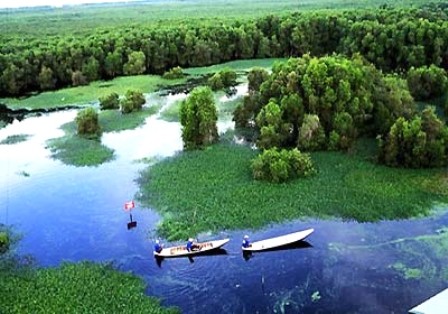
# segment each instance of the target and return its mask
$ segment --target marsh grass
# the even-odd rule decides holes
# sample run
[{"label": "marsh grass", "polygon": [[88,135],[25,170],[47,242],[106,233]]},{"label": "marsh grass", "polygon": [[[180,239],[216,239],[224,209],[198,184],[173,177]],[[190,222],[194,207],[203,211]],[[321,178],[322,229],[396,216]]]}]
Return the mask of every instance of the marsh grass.
[{"label": "marsh grass", "polygon": [[262,59],[254,59],[240,60],[232,61],[210,66],[201,67],[197,67],[184,69],[184,72],[190,75],[203,75],[207,74],[216,73],[226,68],[229,68],[239,72],[247,71],[254,67],[271,68],[275,62],[283,62],[289,60],[286,58],[264,58]]},{"label": "marsh grass", "polygon": [[124,130],[133,129],[143,124],[147,117],[154,114],[161,108],[157,105],[150,105],[152,106],[145,107],[140,111],[135,111],[127,114],[123,114],[118,110],[104,110],[99,113],[99,122],[103,132],[116,132]]},{"label": "marsh grass", "polygon": [[180,107],[182,100],[179,100],[175,101],[167,107],[162,111],[160,116],[161,118],[162,119],[169,122],[179,122],[179,113]]},{"label": "marsh grass", "polygon": [[157,298],[145,296],[145,284],[141,279],[128,273],[119,273],[111,264],[96,264],[89,262],[82,262],[77,264],[63,263],[60,267],[44,269],[34,269],[24,273],[0,268],[0,303],[2,307],[2,313],[142,313],[178,313],[177,308],[162,308]]},{"label": "marsh grass", "polygon": [[[102,144],[100,139],[88,139],[77,135],[76,123],[73,121],[65,124],[61,127],[65,133],[63,137],[52,139],[47,142],[52,154],[52,158],[57,159],[67,165],[82,166],[97,166],[103,163],[113,160],[114,156],[114,151]],[[144,107],[143,110],[126,114],[122,114],[119,110],[104,110],[99,113],[99,122],[103,132],[112,132],[133,129],[143,124],[147,117],[154,114],[158,111],[159,107],[157,104],[148,107]]]},{"label": "marsh grass", "polygon": [[75,121],[64,124],[62,128],[66,134],[62,137],[48,140],[47,143],[52,154],[51,157],[58,160],[68,165],[79,166],[96,166],[114,159],[114,151],[107,147],[101,144],[100,139],[89,139],[76,135],[76,125]]},{"label": "marsh grass", "polygon": [[24,108],[29,109],[44,109],[61,107],[65,107],[69,105],[83,105],[97,102],[99,97],[110,94],[114,92],[120,95],[124,95],[128,89],[140,90],[144,93],[154,92],[159,89],[159,86],[169,86],[181,83],[186,79],[170,80],[166,80],[156,75],[139,75],[137,76],[119,77],[109,81],[101,81],[93,82],[86,86],[72,87],[53,91],[45,92],[28,97],[16,98],[5,98],[0,100],[6,104],[11,108],[16,109]]},{"label": "marsh grass", "polygon": [[16,135],[11,135],[4,139],[5,140],[0,141],[0,145],[10,145],[15,144],[26,141],[30,136],[29,134],[18,134]]},{"label": "marsh grass", "polygon": [[435,202],[448,202],[448,196],[441,192],[448,187],[446,181],[441,179],[442,170],[419,170],[387,168],[373,163],[369,153],[375,145],[368,141],[360,144],[351,154],[336,152],[318,152],[311,154],[318,173],[312,177],[281,184],[272,184],[253,180],[250,171],[250,163],[257,153],[247,147],[228,144],[218,144],[202,151],[185,152],[156,164],[146,171],[142,172],[139,182],[141,187],[141,201],[155,208],[164,217],[158,228],[161,235],[171,240],[183,239],[189,236],[203,232],[231,229],[259,228],[268,224],[309,217],[328,218],[333,217],[364,222],[415,217],[429,214]]}]

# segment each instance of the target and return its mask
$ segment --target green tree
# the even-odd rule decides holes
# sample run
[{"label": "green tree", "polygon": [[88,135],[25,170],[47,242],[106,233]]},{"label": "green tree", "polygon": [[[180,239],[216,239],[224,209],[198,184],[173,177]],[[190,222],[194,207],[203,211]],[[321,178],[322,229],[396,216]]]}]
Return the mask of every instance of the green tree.
[{"label": "green tree", "polygon": [[218,138],[217,125],[217,112],[212,91],[209,87],[196,87],[190,94],[186,100],[181,103],[180,112],[180,119],[182,127],[182,137],[185,149],[193,149],[202,148],[216,142]]},{"label": "green tree", "polygon": [[133,51],[129,54],[128,58],[128,62],[124,64],[123,68],[124,74],[129,75],[136,75],[144,73],[146,69],[145,65],[146,63],[146,59],[145,54],[141,51]]},{"label": "green tree", "polygon": [[425,66],[417,68],[412,68],[408,71],[407,76],[407,80],[409,88],[413,97],[417,100],[425,100],[443,95],[446,91],[448,82],[447,76],[445,70],[434,65],[430,65],[429,67]]},{"label": "green tree", "polygon": [[222,80],[220,73],[215,73],[214,75],[210,77],[207,81],[207,85],[214,91],[217,91],[222,89],[225,87]]},{"label": "green tree", "polygon": [[77,131],[78,135],[84,136],[90,138],[97,138],[101,133],[101,129],[99,124],[98,115],[96,111],[91,107],[89,107],[80,111],[79,111],[75,120],[77,125]]},{"label": "green tree", "polygon": [[73,72],[72,73],[72,77],[71,75],[72,81],[72,85],[75,86],[85,85],[88,83],[87,79],[81,71],[75,71]]},{"label": "green tree", "polygon": [[266,81],[269,76],[269,73],[264,69],[260,67],[253,67],[249,72],[247,77],[248,79],[248,87],[249,91],[259,91],[260,89],[261,84],[265,81]]},{"label": "green tree", "polygon": [[402,117],[398,118],[391,128],[386,137],[379,139],[379,161],[389,166],[418,168],[425,167],[437,167],[446,166],[448,162],[447,154],[448,148],[448,129],[446,125],[437,118],[434,107],[427,107],[420,115],[416,115],[412,119],[408,120]]},{"label": "green tree", "polygon": [[43,90],[47,90],[54,89],[55,87],[55,80],[52,69],[45,66],[43,66],[39,74],[38,79],[39,87]]}]

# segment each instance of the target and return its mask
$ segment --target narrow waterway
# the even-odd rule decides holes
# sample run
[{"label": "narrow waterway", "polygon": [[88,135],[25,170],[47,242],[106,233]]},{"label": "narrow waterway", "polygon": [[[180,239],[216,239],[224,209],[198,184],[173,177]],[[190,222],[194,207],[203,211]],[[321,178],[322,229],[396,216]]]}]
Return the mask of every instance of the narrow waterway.
[{"label": "narrow waterway", "polygon": [[[137,205],[131,214],[138,227],[129,230],[127,225],[131,218],[123,209],[123,203],[133,198],[139,190],[135,182],[141,170],[148,166],[141,159],[158,160],[182,150],[180,123],[164,121],[157,115],[148,118],[145,124],[138,129],[104,134],[102,140],[105,145],[115,150],[115,160],[97,167],[78,167],[68,166],[50,158],[50,152],[46,147],[46,140],[64,135],[59,126],[75,118],[77,110],[69,110],[16,121],[0,130],[0,142],[10,135],[29,134],[26,141],[10,145],[0,145],[0,223],[11,225],[24,236],[19,246],[19,253],[33,255],[41,266],[55,266],[64,261],[113,261],[119,269],[132,272],[144,278],[148,284],[147,294],[162,297],[162,304],[179,306],[186,313],[405,313],[408,309],[448,286],[448,258],[439,245],[448,239],[445,232],[448,221],[446,208],[439,208],[437,214],[428,218],[367,224],[338,221],[306,220],[271,226],[256,232],[245,230],[199,235],[199,240],[230,237],[231,241],[222,250],[211,255],[165,260],[158,264],[151,254],[155,228],[160,218],[153,210]],[[240,248],[241,237],[248,232],[253,241],[310,227],[316,229],[306,243],[285,249],[253,254],[250,258],[242,256]],[[232,122],[224,121],[219,124],[220,133],[232,126]],[[167,103],[183,98],[178,95],[163,100]]]}]

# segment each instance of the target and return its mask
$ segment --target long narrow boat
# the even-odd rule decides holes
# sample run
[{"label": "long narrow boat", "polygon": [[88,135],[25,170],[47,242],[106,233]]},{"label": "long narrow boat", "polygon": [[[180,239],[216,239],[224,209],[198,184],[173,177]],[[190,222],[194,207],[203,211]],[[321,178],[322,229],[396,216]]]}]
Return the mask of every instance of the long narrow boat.
[{"label": "long narrow boat", "polygon": [[203,242],[196,243],[196,249],[191,251],[186,250],[186,245],[178,246],[163,248],[161,252],[154,252],[154,257],[177,257],[194,255],[199,254],[220,248],[231,239],[221,239],[223,240],[218,240]]},{"label": "long narrow boat", "polygon": [[253,242],[250,247],[245,248],[243,247],[243,251],[259,251],[266,250],[294,243],[295,242],[303,240],[315,231],[313,228],[301,231],[292,233],[277,237],[267,239],[259,241]]}]

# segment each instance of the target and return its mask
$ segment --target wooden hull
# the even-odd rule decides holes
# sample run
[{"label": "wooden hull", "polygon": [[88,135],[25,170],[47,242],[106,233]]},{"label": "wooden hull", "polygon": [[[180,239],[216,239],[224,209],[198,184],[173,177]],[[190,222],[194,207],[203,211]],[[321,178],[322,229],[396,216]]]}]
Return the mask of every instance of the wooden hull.
[{"label": "wooden hull", "polygon": [[297,232],[288,234],[281,236],[268,239],[260,241],[253,242],[251,247],[246,248],[242,248],[243,251],[259,251],[266,250],[283,246],[299,241],[303,240],[312,233],[315,229],[309,229]]},{"label": "wooden hull", "polygon": [[154,257],[178,257],[195,255],[199,254],[220,248],[231,239],[223,239],[219,240],[204,242],[200,242],[195,244],[200,248],[197,250],[191,251],[187,251],[186,245],[172,247],[164,248],[160,253],[154,252]]}]

